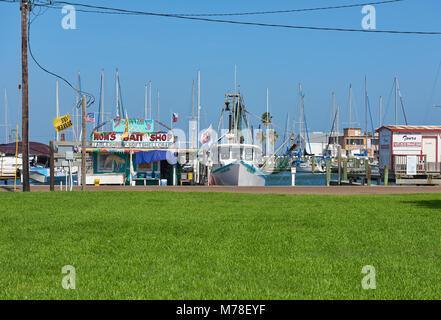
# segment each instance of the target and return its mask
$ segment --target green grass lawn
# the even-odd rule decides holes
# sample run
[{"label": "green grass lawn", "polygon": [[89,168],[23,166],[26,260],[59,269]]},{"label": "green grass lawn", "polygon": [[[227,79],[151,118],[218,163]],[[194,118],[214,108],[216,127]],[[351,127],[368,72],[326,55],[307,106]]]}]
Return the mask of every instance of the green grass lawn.
[{"label": "green grass lawn", "polygon": [[[0,299],[421,299],[441,299],[441,195],[432,194],[410,195],[323,196],[315,195],[261,195],[210,193],[138,192],[68,192],[16,193],[0,192]],[[376,268],[376,290],[362,290],[362,267],[370,264]],[[66,264],[76,268],[76,290],[64,290],[61,285],[63,275],[61,269]]]}]

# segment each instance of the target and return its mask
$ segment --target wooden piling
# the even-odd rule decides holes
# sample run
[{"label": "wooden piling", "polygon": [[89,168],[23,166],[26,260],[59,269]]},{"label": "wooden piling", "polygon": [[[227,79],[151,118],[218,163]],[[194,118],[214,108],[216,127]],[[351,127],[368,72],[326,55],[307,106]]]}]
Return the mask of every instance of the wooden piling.
[{"label": "wooden piling", "polygon": [[50,141],[50,191],[54,191],[54,161],[55,163],[54,156],[54,141]]},{"label": "wooden piling", "polygon": [[389,167],[387,164],[384,168],[384,186],[388,186],[388,181],[389,171]]},{"label": "wooden piling", "polygon": [[331,176],[331,162],[328,160],[326,160],[326,185],[329,186],[330,186]]},{"label": "wooden piling", "polygon": [[346,157],[343,162],[343,179],[344,181],[348,181],[348,174],[347,170],[348,168],[347,161],[348,161]]},{"label": "wooden piling", "polygon": [[368,160],[365,160],[365,168],[366,172],[367,184],[369,186],[371,186],[371,167]]}]

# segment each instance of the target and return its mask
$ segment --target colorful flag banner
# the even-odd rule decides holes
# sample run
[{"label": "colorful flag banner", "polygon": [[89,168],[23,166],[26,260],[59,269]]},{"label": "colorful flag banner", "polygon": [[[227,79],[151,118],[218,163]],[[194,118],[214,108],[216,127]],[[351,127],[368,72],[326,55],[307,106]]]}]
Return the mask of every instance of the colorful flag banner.
[{"label": "colorful flag banner", "polygon": [[95,120],[94,113],[87,113],[86,116],[86,120],[84,121],[89,122],[95,122]]}]

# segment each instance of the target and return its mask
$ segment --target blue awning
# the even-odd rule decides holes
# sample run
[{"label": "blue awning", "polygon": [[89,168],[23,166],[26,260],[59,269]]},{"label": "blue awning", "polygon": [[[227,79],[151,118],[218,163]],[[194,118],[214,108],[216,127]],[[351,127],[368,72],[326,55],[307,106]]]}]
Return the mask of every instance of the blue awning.
[{"label": "blue awning", "polygon": [[175,156],[174,153],[167,150],[165,151],[156,150],[152,151],[141,151],[136,153],[136,164],[145,164],[157,161],[167,160],[170,164],[174,165],[177,161]]}]

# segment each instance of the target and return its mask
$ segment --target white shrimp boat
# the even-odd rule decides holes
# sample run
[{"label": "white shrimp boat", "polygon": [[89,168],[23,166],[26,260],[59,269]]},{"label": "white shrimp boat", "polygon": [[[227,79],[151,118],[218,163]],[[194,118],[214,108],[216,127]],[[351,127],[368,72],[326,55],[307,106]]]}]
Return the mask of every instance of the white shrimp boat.
[{"label": "white shrimp boat", "polygon": [[258,167],[259,161],[262,152],[259,146],[248,144],[233,144],[221,144],[212,149],[212,155],[217,157],[217,161],[213,161],[213,164],[211,174],[215,185],[244,186],[264,186],[267,176]]},{"label": "white shrimp boat", "polygon": [[218,140],[226,139],[226,143],[217,144],[210,149],[211,167],[211,183],[217,185],[240,186],[265,186],[267,175],[258,168],[263,164],[261,147],[252,143],[244,143],[244,137],[241,135],[243,122],[249,131],[249,127],[244,102],[240,93],[238,94],[227,94],[219,123],[221,123],[224,112],[229,112],[229,132]]}]

